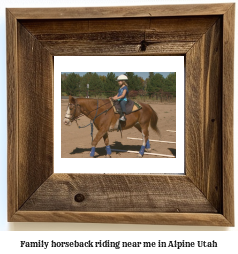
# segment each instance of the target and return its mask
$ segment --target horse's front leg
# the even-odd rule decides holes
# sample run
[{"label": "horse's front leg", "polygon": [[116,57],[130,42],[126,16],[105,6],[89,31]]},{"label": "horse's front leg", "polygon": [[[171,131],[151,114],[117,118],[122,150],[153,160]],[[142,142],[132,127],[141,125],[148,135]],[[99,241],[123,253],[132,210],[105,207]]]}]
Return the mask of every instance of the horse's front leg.
[{"label": "horse's front leg", "polygon": [[103,137],[105,145],[106,145],[106,151],[107,153],[106,158],[111,158],[111,149],[109,143],[108,133],[106,133]]},{"label": "horse's front leg", "polygon": [[92,146],[90,154],[90,158],[91,156],[93,159],[95,152],[96,146],[103,136],[105,135],[106,131],[105,129],[99,129],[98,133],[97,133],[95,138],[94,138],[92,142]]}]

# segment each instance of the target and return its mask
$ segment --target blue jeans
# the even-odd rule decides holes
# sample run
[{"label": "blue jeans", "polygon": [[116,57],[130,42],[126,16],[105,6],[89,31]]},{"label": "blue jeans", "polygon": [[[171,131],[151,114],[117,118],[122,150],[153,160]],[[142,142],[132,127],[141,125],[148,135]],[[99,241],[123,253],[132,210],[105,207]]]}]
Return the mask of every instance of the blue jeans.
[{"label": "blue jeans", "polygon": [[121,100],[120,103],[121,108],[123,113],[126,113],[126,105],[127,101],[123,100]]}]

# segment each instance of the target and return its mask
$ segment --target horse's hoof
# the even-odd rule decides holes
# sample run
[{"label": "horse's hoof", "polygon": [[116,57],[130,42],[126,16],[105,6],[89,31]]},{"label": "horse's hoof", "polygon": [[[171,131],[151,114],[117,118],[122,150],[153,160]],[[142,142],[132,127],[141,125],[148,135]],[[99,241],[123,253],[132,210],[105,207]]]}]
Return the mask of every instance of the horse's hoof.
[{"label": "horse's hoof", "polygon": [[94,156],[90,156],[89,158],[96,158]]},{"label": "horse's hoof", "polygon": [[139,153],[137,156],[137,158],[142,158],[143,156]]},{"label": "horse's hoof", "polygon": [[150,148],[146,148],[145,151],[147,152],[151,152],[152,149]]},{"label": "horse's hoof", "polygon": [[108,154],[104,157],[107,158],[111,158],[111,155]]}]

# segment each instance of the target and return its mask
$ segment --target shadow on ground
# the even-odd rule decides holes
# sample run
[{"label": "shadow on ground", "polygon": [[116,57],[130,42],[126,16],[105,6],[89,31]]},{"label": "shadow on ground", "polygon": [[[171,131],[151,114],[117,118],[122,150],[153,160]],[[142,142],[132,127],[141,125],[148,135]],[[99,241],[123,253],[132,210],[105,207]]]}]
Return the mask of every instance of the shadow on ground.
[{"label": "shadow on ground", "polygon": [[[126,150],[128,150],[139,151],[141,147],[140,145],[124,145],[120,142],[117,142],[117,141],[110,145],[111,149]],[[96,158],[101,156],[105,156],[107,154],[106,152],[106,148],[104,147],[96,147],[96,153],[97,153],[94,157]],[[89,148],[78,148],[78,147],[74,149],[70,154],[80,154],[85,152],[89,152],[91,151],[91,147]],[[122,152],[117,152],[113,151],[116,153],[120,153]]]},{"label": "shadow on ground", "polygon": [[[124,145],[120,142],[117,141],[110,145],[111,149],[125,150],[138,151],[139,153],[141,146],[142,145]],[[102,156],[106,156],[106,148],[104,147],[96,147],[96,153],[94,157],[97,158]],[[70,154],[81,154],[85,152],[89,152],[90,154],[91,148],[92,147],[88,148],[80,148],[76,147]],[[173,154],[176,158],[176,149],[170,148],[167,149],[171,152],[172,156]],[[118,154],[123,152],[120,152],[112,151],[117,154]]]},{"label": "shadow on ground", "polygon": [[176,157],[176,149],[172,148],[168,148],[168,149],[172,154],[173,155]]}]

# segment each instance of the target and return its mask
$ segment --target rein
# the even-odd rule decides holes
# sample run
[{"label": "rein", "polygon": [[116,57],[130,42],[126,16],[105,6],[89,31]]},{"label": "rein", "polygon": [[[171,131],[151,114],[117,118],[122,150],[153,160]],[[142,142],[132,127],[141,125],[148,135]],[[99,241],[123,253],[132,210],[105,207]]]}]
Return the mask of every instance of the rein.
[{"label": "rein", "polygon": [[[91,126],[91,136],[93,141],[93,126],[95,119],[104,113],[106,114],[113,106],[112,106],[104,111],[98,115],[97,116],[98,109],[107,104],[111,102],[110,101],[106,103],[99,107],[98,106],[98,98],[97,100],[97,108],[91,111],[87,114],[87,116],[92,112],[96,110],[95,116],[94,116],[93,120],[90,120],[90,123],[87,125],[83,126],[79,126],[77,120],[78,119],[74,119],[74,116],[76,112],[76,105],[73,106],[75,107],[75,108],[73,116],[70,120],[72,121],[76,121],[76,123],[79,129],[80,128],[84,128],[89,126],[90,124]],[[82,114],[77,118],[84,116],[84,114]],[[80,106],[78,103],[77,105]]]}]

